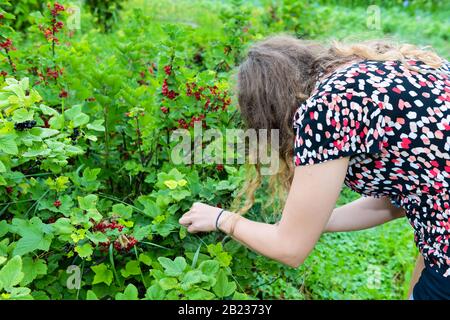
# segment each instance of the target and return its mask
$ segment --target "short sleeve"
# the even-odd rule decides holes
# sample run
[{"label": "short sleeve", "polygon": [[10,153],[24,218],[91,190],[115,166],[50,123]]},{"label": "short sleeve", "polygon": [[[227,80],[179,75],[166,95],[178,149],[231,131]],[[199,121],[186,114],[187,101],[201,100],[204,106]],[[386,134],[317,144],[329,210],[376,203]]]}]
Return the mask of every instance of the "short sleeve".
[{"label": "short sleeve", "polygon": [[384,118],[382,114],[382,108],[375,104],[370,97],[353,95],[348,93],[331,93],[324,95],[311,97],[300,106],[294,116],[294,131],[295,135],[294,152],[294,161],[296,166],[321,163],[330,160],[366,153],[379,153],[386,144],[384,126],[385,128]]}]

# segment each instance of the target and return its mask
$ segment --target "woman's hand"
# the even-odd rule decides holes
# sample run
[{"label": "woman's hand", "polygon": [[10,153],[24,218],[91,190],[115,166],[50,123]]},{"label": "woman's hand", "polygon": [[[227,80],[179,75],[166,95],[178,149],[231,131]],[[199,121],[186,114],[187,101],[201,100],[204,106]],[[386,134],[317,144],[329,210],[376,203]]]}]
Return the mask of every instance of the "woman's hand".
[{"label": "woman's hand", "polygon": [[[179,223],[187,227],[188,232],[192,233],[203,232],[210,232],[216,230],[216,220],[218,215],[222,209],[217,207],[215,207],[199,202],[195,202],[189,211],[184,214],[179,220]],[[228,212],[224,212],[220,218],[222,221],[222,217]]]}]

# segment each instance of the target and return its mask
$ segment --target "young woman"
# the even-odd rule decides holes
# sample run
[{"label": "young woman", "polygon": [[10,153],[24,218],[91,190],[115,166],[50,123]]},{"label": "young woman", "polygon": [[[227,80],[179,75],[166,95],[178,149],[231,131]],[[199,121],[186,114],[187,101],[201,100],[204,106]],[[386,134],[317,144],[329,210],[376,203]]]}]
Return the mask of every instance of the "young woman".
[{"label": "young woman", "polygon": [[[281,165],[277,180],[290,189],[278,224],[268,224],[250,221],[239,214],[197,202],[179,221],[191,232],[207,232],[219,229],[258,253],[296,268],[304,262],[323,232],[351,231],[369,228],[406,215],[415,232],[415,241],[426,264],[413,292],[413,299],[450,299],[450,94],[449,63],[432,52],[409,45],[397,45],[379,41],[347,45],[336,43],[329,45],[300,40],[285,34],[268,38],[252,46],[238,72],[238,100],[243,119],[251,129],[279,129]],[[356,201],[334,209],[343,184],[364,196]],[[246,211],[252,204],[253,194],[261,179],[259,174],[248,186],[247,204],[241,211]]]}]

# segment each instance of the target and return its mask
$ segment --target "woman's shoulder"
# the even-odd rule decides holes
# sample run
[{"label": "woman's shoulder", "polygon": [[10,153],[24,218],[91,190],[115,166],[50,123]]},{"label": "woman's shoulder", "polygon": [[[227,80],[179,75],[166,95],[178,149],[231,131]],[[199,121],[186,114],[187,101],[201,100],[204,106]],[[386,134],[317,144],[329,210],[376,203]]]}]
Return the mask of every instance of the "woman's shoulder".
[{"label": "woman's shoulder", "polygon": [[321,95],[329,93],[340,93],[356,87],[362,82],[368,81],[375,82],[379,82],[383,81],[383,78],[388,77],[389,73],[398,71],[400,62],[391,60],[384,61],[372,60],[360,60],[336,69],[330,74],[318,81],[313,92],[313,95],[317,94]]}]

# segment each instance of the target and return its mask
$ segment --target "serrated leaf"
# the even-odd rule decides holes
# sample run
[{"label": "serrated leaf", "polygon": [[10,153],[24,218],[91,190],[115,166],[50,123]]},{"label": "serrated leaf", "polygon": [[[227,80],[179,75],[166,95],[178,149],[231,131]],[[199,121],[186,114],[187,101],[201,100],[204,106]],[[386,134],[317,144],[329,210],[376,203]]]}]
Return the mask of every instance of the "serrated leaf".
[{"label": "serrated leaf", "polygon": [[15,256],[10,260],[1,268],[0,273],[0,290],[4,289],[8,290],[17,285],[21,282],[24,276],[22,269],[22,260],[20,256]]},{"label": "serrated leaf", "polygon": [[175,180],[166,180],[168,181],[164,181],[164,185],[165,185],[170,189],[172,190],[176,188],[178,184],[177,183]]},{"label": "serrated leaf", "polygon": [[160,283],[156,283],[149,287],[146,292],[146,298],[150,300],[162,300],[164,299],[166,294],[165,292],[159,284]]},{"label": "serrated leaf", "polygon": [[187,265],[186,260],[182,257],[177,257],[173,260],[170,259],[165,257],[159,257],[158,260],[165,270],[165,274],[169,276],[176,276],[174,277],[181,275],[185,269]]},{"label": "serrated leaf", "polygon": [[103,263],[100,264],[96,266],[92,266],[91,269],[94,271],[95,275],[92,283],[93,285],[101,283],[106,283],[104,284],[110,285],[113,279],[113,272]]},{"label": "serrated leaf", "polygon": [[76,251],[81,258],[90,258],[93,253],[93,249],[91,244],[90,243],[86,243],[82,245],[77,245],[74,250]]},{"label": "serrated leaf", "polygon": [[139,261],[148,266],[151,266],[152,260],[148,255],[141,253],[139,256]]},{"label": "serrated leaf", "polygon": [[34,260],[32,258],[28,257],[24,257],[22,263],[23,261],[23,269],[24,277],[20,283],[21,286],[26,286],[29,284],[39,276],[41,275],[45,275],[47,272],[47,266],[44,260],[40,259]]},{"label": "serrated leaf", "polygon": [[220,298],[228,297],[234,293],[236,289],[236,283],[232,282],[229,282],[226,274],[223,270],[219,272],[216,283],[213,287],[213,292]]},{"label": "serrated leaf", "polygon": [[178,286],[178,282],[176,278],[162,278],[164,279],[160,279],[159,282],[158,282],[162,289],[166,291],[169,290],[176,288]]},{"label": "serrated leaf", "polygon": [[132,284],[129,284],[126,288],[123,293],[117,293],[115,297],[116,300],[138,300],[138,291],[136,287]]},{"label": "serrated leaf", "polygon": [[139,261],[133,260],[130,261],[126,263],[125,269],[121,269],[121,273],[123,277],[127,278],[134,275],[139,275],[141,272]]},{"label": "serrated leaf", "polygon": [[112,206],[112,210],[113,214],[117,215],[124,219],[128,219],[131,218],[133,212],[133,208],[129,206],[127,206],[123,204],[116,204]]},{"label": "serrated leaf", "polygon": [[18,153],[18,149],[17,145],[15,141],[15,135],[9,134],[3,134],[5,135],[0,135],[0,151],[2,151],[8,154],[13,155],[17,155]]}]

